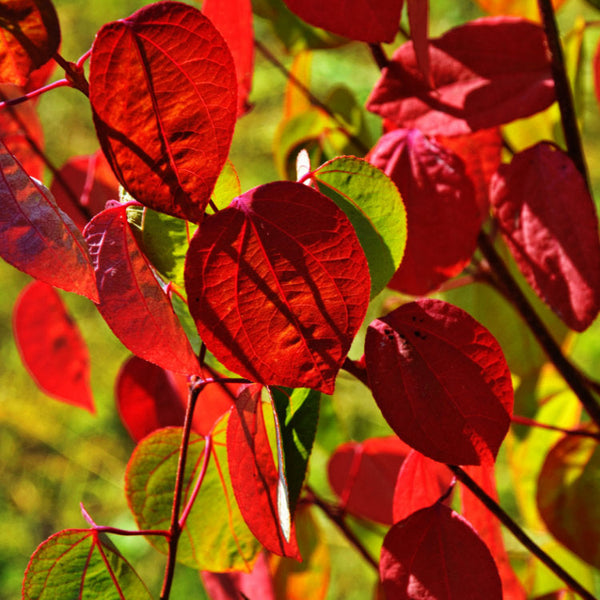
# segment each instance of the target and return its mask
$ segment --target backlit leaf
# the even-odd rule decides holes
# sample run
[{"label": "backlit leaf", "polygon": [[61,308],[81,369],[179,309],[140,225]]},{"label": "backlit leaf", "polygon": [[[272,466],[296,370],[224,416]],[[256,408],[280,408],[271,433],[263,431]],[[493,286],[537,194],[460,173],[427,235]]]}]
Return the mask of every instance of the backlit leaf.
[{"label": "backlit leaf", "polygon": [[554,88],[543,28],[520,18],[506,17],[490,17],[476,20],[452,29],[439,38],[429,40],[430,74],[434,84],[430,88],[418,66],[412,41],[407,42],[398,49],[370,96],[367,107],[370,111],[392,120],[402,128],[417,128],[428,134],[457,135],[499,125],[534,114],[548,107],[555,99]]},{"label": "backlit leaf", "polygon": [[30,283],[23,291],[16,302],[13,319],[13,325],[16,342],[24,364],[40,388],[46,393],[62,401],[95,413],[90,383],[90,363],[88,350],[76,325],[68,313],[58,294],[50,285],[38,281]]},{"label": "backlit leaf", "polygon": [[106,535],[92,529],[68,529],[55,534],[40,545],[30,559],[24,578],[22,590],[22,600],[51,600],[73,598],[101,598],[105,600],[151,600],[151,595],[138,575]]},{"label": "backlit leaf", "polygon": [[327,466],[329,483],[340,500],[341,505],[350,513],[358,517],[390,525],[394,522],[392,515],[394,488],[402,464],[411,449],[396,436],[381,438],[370,438],[360,443],[348,442],[338,447],[332,455]]},{"label": "backlit leaf", "polygon": [[[177,561],[196,569],[218,572],[234,570],[250,571],[259,549],[258,543],[246,525],[238,508],[231,485],[226,453],[225,438],[228,415],[225,415],[215,431],[207,470],[197,497],[189,514],[178,547]],[[126,475],[125,490],[130,507],[140,528],[169,529],[176,473],[182,432],[181,428],[165,428],[152,433],[138,445],[128,464]],[[184,483],[184,506],[192,491],[203,462],[205,439],[192,434],[188,450]],[[163,538],[152,536],[147,539],[161,552],[168,553],[168,544]]]},{"label": "backlit leaf", "polygon": [[196,222],[201,220],[216,180],[227,157],[236,117],[236,78],[233,60],[225,42],[208,18],[190,5],[166,1],[146,6],[127,18],[106,25],[98,32],[93,46],[90,67],[90,96],[97,133],[105,154],[119,180],[134,198],[153,209]]},{"label": "backlit leaf", "polygon": [[322,165],[310,174],[311,180],[317,183],[320,191],[329,197],[344,211],[354,228],[367,258],[371,279],[371,298],[378,294],[387,284],[398,267],[403,256],[406,242],[406,213],[402,199],[396,186],[383,172],[362,159],[348,156],[336,158]]},{"label": "backlit leaf", "polygon": [[600,507],[598,500],[600,489],[600,450],[597,440],[585,437],[567,435],[556,444],[547,456],[539,476],[537,492],[537,505],[541,516],[552,535],[570,550],[596,568],[600,568]]},{"label": "backlit leaf", "polygon": [[[539,20],[539,10],[537,0],[475,0],[481,7],[484,10],[491,15],[513,15],[535,20]],[[555,9],[561,6],[565,0],[551,0]]]},{"label": "backlit leaf", "polygon": [[62,167],[59,172],[59,177],[54,177],[50,190],[54,196],[59,207],[71,217],[81,231],[92,217],[102,211],[109,200],[116,200],[119,196],[119,185],[101,150],[93,154],[86,156],[80,156],[69,159]]},{"label": "backlit leaf", "polygon": [[447,279],[456,275],[469,263],[476,246],[481,220],[475,198],[473,185],[466,173],[463,162],[457,156],[417,130],[396,129],[384,135],[369,155],[370,162],[385,172],[398,187],[406,209],[407,237],[405,253],[399,268],[388,285],[393,289],[415,295],[425,294],[436,288]]},{"label": "backlit leaf", "polygon": [[60,42],[60,30],[57,16],[51,0],[4,0],[0,5],[0,82],[24,86],[30,73],[50,60],[58,49]]},{"label": "backlit leaf", "polygon": [[470,599],[502,600],[502,590],[499,576],[491,554],[474,530],[466,520],[443,504],[437,503],[432,506],[421,510],[393,526],[384,539],[379,568],[387,598],[398,600],[437,600]]},{"label": "backlit leaf", "polygon": [[238,94],[237,107],[238,116],[247,112],[250,108],[248,97],[251,89],[254,63],[254,39],[252,17],[252,8],[250,0],[229,0],[225,2],[221,0],[203,0],[202,11],[211,21],[224,38],[232,54],[236,69]]},{"label": "backlit leaf", "polygon": [[98,309],[114,333],[131,352],[148,361],[170,370],[188,375],[200,373],[198,362],[168,299],[145,257],[141,252],[127,221],[127,209],[125,205],[118,205],[102,212],[89,223],[84,232],[93,260],[100,299]]},{"label": "backlit leaf", "polygon": [[401,439],[423,454],[438,461],[455,464],[478,464],[496,454],[508,430],[512,413],[513,395],[510,373],[500,347],[489,331],[462,310],[440,300],[422,299],[402,306],[386,316],[372,322],[368,329],[365,344],[366,367],[373,396],[387,421]]},{"label": "backlit leaf", "polygon": [[40,183],[34,181],[26,174],[17,160],[9,152],[0,140],[0,256],[13,266],[39,280],[62,289],[80,294],[97,301],[98,295],[90,257],[85,241],[70,218],[60,210],[50,192]]},{"label": "backlit leaf", "polygon": [[331,0],[325,4],[317,0],[285,0],[286,5],[306,22],[334,33],[351,39],[374,43],[381,42],[392,42],[398,31],[401,11],[403,0]]},{"label": "backlit leaf", "polygon": [[200,336],[214,356],[228,369],[261,384],[306,387],[332,393],[335,378],[366,312],[370,289],[367,263],[353,228],[345,215],[332,201],[305,185],[281,181],[260,186],[235,199],[228,208],[207,217],[192,240],[186,261],[185,278],[190,311],[196,322]]},{"label": "backlit leaf", "polygon": [[567,154],[549,142],[541,142],[515,156],[509,166],[502,166],[494,178],[491,188],[491,202],[500,229],[518,266],[532,288],[569,327],[577,331],[586,330],[600,310],[600,241],[598,237],[598,223],[594,203],[579,172]]},{"label": "backlit leaf", "polygon": [[278,471],[274,461],[265,426],[260,396],[262,387],[254,384],[242,389],[235,403],[235,408],[229,417],[227,433],[227,448],[229,469],[236,500],[246,523],[256,537],[267,550],[276,554],[300,559],[293,522],[288,530],[290,520],[289,506],[280,504],[278,490]]}]

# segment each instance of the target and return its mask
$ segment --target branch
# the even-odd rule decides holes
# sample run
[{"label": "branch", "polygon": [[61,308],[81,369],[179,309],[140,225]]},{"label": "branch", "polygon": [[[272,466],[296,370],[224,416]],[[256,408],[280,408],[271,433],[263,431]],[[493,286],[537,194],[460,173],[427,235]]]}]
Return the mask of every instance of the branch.
[{"label": "branch", "polygon": [[588,591],[530,538],[512,518],[459,466],[447,465],[459,481],[469,489],[519,541],[522,545],[534,555],[575,592],[586,600],[594,600],[595,597]]},{"label": "branch", "polygon": [[593,438],[600,442],[600,433],[582,429],[569,429],[547,424],[541,423],[529,418],[516,415],[511,416],[511,422],[518,424],[564,433],[566,435]]}]

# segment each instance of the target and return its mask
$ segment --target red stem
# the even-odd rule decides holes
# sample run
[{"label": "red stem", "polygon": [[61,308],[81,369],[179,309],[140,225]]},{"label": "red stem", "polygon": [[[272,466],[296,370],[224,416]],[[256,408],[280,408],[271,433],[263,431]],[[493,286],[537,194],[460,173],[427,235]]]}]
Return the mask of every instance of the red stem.
[{"label": "red stem", "polygon": [[0,110],[10,106],[14,106],[33,99],[53,89],[54,89],[71,85],[67,79],[61,79],[52,83],[32,91],[22,96],[16,98],[4,100],[3,102],[0,102]]},{"label": "red stem", "polygon": [[188,516],[199,492],[208,467],[212,446],[212,436],[208,435],[205,438],[205,444],[202,467],[193,490],[179,520],[179,528],[183,530]]},{"label": "red stem", "polygon": [[568,429],[548,424],[541,423],[529,418],[516,415],[513,415],[511,419],[514,423],[530,426],[563,433],[569,435],[593,438],[600,441],[600,433],[590,431],[583,429]]},{"label": "red stem", "polygon": [[94,530],[99,532],[112,534],[124,536],[159,536],[167,538],[170,538],[170,532],[166,530],[126,530],[118,528],[107,526],[95,526]]}]

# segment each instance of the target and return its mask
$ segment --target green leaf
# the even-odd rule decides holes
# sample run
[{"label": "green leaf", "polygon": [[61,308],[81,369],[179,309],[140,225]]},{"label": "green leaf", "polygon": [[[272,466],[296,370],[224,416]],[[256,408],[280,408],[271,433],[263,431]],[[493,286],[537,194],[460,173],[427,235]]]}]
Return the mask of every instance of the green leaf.
[{"label": "green leaf", "polygon": [[380,170],[364,160],[353,157],[339,157],[322,165],[311,174],[311,179],[317,182],[320,191],[330,197],[346,214],[354,227],[368,262],[371,279],[371,298],[375,297],[387,284],[400,264],[406,244],[406,213],[399,191],[393,182]]},{"label": "green leaf", "polygon": [[234,198],[241,194],[242,190],[238,174],[232,162],[227,160],[216,182],[211,198],[214,204],[220,209],[226,208]]},{"label": "green leaf", "polygon": [[283,452],[285,474],[289,496],[290,511],[293,516],[298,498],[299,498],[314,440],[319,416],[320,392],[308,389],[272,388],[271,392],[279,423]]},{"label": "green leaf", "polygon": [[72,529],[62,531],[52,536],[40,545],[31,558],[25,574],[22,591],[22,600],[40,600],[73,599],[90,600],[94,599],[111,600],[151,600],[151,596],[143,582],[105,534],[101,533],[94,529]]},{"label": "green leaf", "polygon": [[[229,413],[215,427],[209,463],[198,495],[189,514],[179,544],[177,558],[179,562],[196,569],[218,572],[232,570],[250,570],[260,546],[243,520],[235,499],[229,474],[226,452],[226,429]],[[176,473],[182,432],[181,428],[168,427],[152,433],[137,446],[127,467],[125,490],[130,507],[140,529],[168,529],[170,524]],[[183,507],[187,503],[202,467],[205,439],[192,433],[189,446],[185,475]],[[168,549],[166,540],[152,536],[148,540],[160,551],[166,553]]]}]

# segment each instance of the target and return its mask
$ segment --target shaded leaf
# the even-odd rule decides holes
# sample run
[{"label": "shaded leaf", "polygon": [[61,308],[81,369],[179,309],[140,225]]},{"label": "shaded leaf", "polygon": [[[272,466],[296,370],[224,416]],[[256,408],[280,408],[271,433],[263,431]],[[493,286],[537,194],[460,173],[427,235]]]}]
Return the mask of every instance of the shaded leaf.
[{"label": "shaded leaf", "polygon": [[402,199],[396,185],[380,170],[361,159],[349,156],[336,158],[322,165],[310,174],[310,179],[317,184],[320,191],[332,199],[345,213],[352,224],[367,258],[371,280],[371,298],[377,295],[387,284],[398,267],[403,256],[406,242],[406,213]]},{"label": "shaded leaf", "polygon": [[237,112],[238,116],[242,115],[250,109],[248,98],[251,89],[254,64],[254,39],[252,17],[252,8],[250,0],[230,0],[226,2],[219,0],[203,0],[202,11],[211,21],[224,38],[232,54],[236,69],[238,94],[237,105]]},{"label": "shaded leaf", "polygon": [[535,24],[515,17],[495,17],[479,19],[452,29],[439,38],[429,40],[430,72],[434,85],[430,88],[417,63],[413,43],[408,41],[395,52],[389,66],[384,70],[367,103],[367,109],[405,128],[417,128],[428,134],[457,135],[495,126],[529,116],[548,107],[556,99],[543,28]]},{"label": "shaded leaf", "polygon": [[389,525],[394,522],[392,514],[394,489],[402,463],[410,452],[410,448],[396,436],[381,438],[370,438],[360,443],[354,442],[347,442],[338,447],[329,459],[327,468],[329,484],[340,499],[340,504],[350,513],[358,517]]},{"label": "shaded leaf", "polygon": [[90,96],[96,129],[102,148],[118,179],[134,198],[153,209],[196,222],[200,222],[215,183],[228,154],[236,116],[236,84],[233,60],[225,42],[208,18],[192,6],[169,1],[155,3],[141,9],[129,17],[106,25],[97,33],[92,50],[90,69]]},{"label": "shaded leaf", "polygon": [[55,534],[40,545],[30,559],[24,578],[22,590],[22,600],[54,600],[58,598],[101,598],[105,600],[151,600],[151,596],[141,579],[106,535],[93,529],[68,529]]},{"label": "shaded leaf", "polygon": [[497,570],[490,552],[466,520],[443,504],[437,503],[431,507],[420,510],[392,527],[384,539],[379,568],[380,574],[387,597],[397,600],[432,600],[471,599],[502,600],[502,589]]},{"label": "shaded leaf", "polygon": [[253,384],[243,388],[239,394],[228,422],[227,437],[227,450],[229,469],[236,500],[247,525],[262,545],[269,551],[279,555],[300,559],[295,534],[295,526],[290,521],[289,505],[286,499],[281,498],[281,493],[287,494],[287,490],[280,491],[278,470],[274,462],[265,426],[260,397],[262,386]]},{"label": "shaded leaf", "polygon": [[398,31],[401,11],[403,0],[330,0],[327,4],[314,0],[285,0],[286,5],[303,20],[310,24],[327,30],[350,39],[374,43],[383,42],[392,42]]},{"label": "shaded leaf", "polygon": [[476,464],[495,456],[508,430],[512,413],[513,395],[510,374],[500,346],[486,329],[461,309],[439,300],[424,299],[404,305],[382,318],[373,321],[368,328],[365,345],[365,360],[371,389],[379,407],[392,429],[410,446],[434,460],[454,464]]},{"label": "shaded leaf", "polygon": [[60,208],[69,215],[81,231],[92,217],[102,211],[109,200],[116,200],[119,196],[119,185],[109,165],[101,151],[98,151],[90,155],[71,158],[62,167],[59,172],[60,178],[55,177],[50,188]]},{"label": "shaded leaf", "polygon": [[84,235],[89,245],[95,269],[100,299],[98,309],[114,333],[129,350],[141,358],[167,369],[188,375],[200,373],[198,362],[168,298],[139,248],[127,222],[126,205],[118,205],[104,211],[92,219],[84,231]]},{"label": "shaded leaf", "polygon": [[598,237],[598,223],[594,203],[586,187],[585,181],[567,154],[549,142],[542,142],[514,156],[510,165],[501,167],[494,179],[491,188],[492,206],[501,231],[518,266],[532,288],[569,327],[577,331],[584,331],[597,315],[600,308],[600,241]]},{"label": "shaded leaf", "polygon": [[306,387],[332,393],[335,378],[366,312],[370,288],[366,259],[350,223],[342,211],[330,200],[307,186],[291,182],[274,182],[254,189],[235,199],[229,207],[207,218],[192,240],[186,261],[185,278],[190,311],[195,320],[201,338],[217,359],[229,369],[261,384]]},{"label": "shaded leaf", "polygon": [[31,72],[49,61],[58,49],[60,42],[60,30],[58,18],[51,0],[4,0],[0,6],[0,82],[24,86]]},{"label": "shaded leaf", "polygon": [[566,435],[551,450],[547,456],[539,476],[536,499],[539,512],[548,529],[555,538],[578,556],[596,568],[600,568],[600,507],[597,500],[600,492],[600,449],[596,440],[592,438]]},{"label": "shaded leaf", "polygon": [[401,465],[396,482],[393,500],[393,519],[392,523],[396,523],[408,517],[413,513],[421,509],[430,507],[437,502],[448,490],[453,478],[452,474],[444,464],[432,460],[415,450],[411,451]]},{"label": "shaded leaf", "polygon": [[14,335],[23,362],[36,383],[45,393],[67,403],[84,409],[94,414],[95,410],[90,383],[90,363],[88,350],[79,330],[67,311],[58,293],[50,285],[37,281],[27,285],[21,293],[15,306],[13,318]]},{"label": "shaded leaf", "polygon": [[429,1],[430,0],[407,0],[407,9],[410,28],[410,32],[417,63],[425,81],[431,85],[433,84],[430,72],[430,64],[428,42]]},{"label": "shaded leaf", "polygon": [[406,209],[407,231],[406,249],[401,264],[387,286],[402,292],[417,295],[425,294],[436,288],[447,279],[456,275],[468,264],[475,249],[481,222],[480,215],[475,199],[473,185],[460,158],[417,130],[396,129],[384,135],[369,155],[369,161],[386,173],[398,187]]},{"label": "shaded leaf", "polygon": [[39,280],[62,289],[80,294],[97,301],[98,295],[90,257],[85,241],[70,218],[60,210],[50,192],[41,184],[31,179],[0,140],[0,256],[13,266]]},{"label": "shaded leaf", "polygon": [[[209,462],[200,490],[187,519],[178,547],[178,561],[192,568],[217,572],[235,570],[250,571],[259,549],[258,543],[244,522],[234,497],[227,462],[225,438],[228,417],[227,413],[214,432]],[[152,433],[137,446],[127,466],[125,485],[127,500],[140,529],[169,529],[182,428],[165,428]],[[182,506],[186,505],[201,470],[205,440],[192,433],[188,450],[184,483],[184,497]],[[162,538],[151,536],[148,541],[164,554],[168,552],[167,542]]]}]

